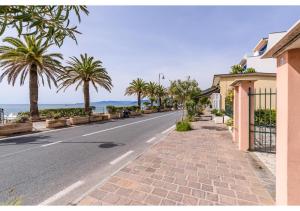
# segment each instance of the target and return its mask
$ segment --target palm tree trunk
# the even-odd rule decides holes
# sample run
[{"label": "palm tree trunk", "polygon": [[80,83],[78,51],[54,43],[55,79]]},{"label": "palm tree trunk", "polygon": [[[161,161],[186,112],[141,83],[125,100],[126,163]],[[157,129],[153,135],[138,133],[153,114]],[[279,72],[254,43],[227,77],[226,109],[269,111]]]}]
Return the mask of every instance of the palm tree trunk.
[{"label": "palm tree trunk", "polygon": [[138,106],[141,110],[141,93],[139,91],[138,96]]},{"label": "palm tree trunk", "polygon": [[83,87],[84,101],[85,111],[86,113],[90,113],[90,100],[89,85],[89,81],[84,81]]},{"label": "palm tree trunk", "polygon": [[153,107],[153,99],[151,99],[150,102],[151,107]]},{"label": "palm tree trunk", "polygon": [[30,102],[30,116],[32,121],[40,120],[39,119],[38,100],[38,79],[37,66],[34,64],[32,64],[30,68],[29,75],[29,84]]}]

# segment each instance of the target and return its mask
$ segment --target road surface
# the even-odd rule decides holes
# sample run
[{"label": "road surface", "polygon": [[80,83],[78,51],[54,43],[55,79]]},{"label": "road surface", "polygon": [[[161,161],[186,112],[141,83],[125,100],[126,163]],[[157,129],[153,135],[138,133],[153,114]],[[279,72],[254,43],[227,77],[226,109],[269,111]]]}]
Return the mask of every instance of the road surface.
[{"label": "road surface", "polygon": [[161,113],[149,114],[142,117],[123,119],[78,126],[5,139],[0,140],[0,204],[4,204],[11,200],[16,199],[20,201],[22,205],[65,205],[75,201],[104,179],[112,174],[152,145],[165,135],[180,117],[180,112],[165,112]]}]

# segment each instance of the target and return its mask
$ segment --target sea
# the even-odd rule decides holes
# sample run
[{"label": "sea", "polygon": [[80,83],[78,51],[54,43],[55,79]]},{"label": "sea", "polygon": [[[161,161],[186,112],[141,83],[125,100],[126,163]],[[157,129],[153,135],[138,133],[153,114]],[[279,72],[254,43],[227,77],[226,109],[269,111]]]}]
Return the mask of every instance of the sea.
[{"label": "sea", "polygon": [[[106,107],[107,105],[120,106],[126,106],[137,105],[137,101],[101,101],[99,102],[91,102],[91,106],[94,106],[96,110],[94,111],[99,112],[104,112],[106,111]],[[30,107],[29,104],[0,104],[0,108],[4,109],[4,114],[7,115],[16,115],[20,112],[24,112],[29,111]],[[77,103],[73,104],[39,104],[39,110],[43,109],[62,108],[83,108],[85,104],[81,103]]]}]

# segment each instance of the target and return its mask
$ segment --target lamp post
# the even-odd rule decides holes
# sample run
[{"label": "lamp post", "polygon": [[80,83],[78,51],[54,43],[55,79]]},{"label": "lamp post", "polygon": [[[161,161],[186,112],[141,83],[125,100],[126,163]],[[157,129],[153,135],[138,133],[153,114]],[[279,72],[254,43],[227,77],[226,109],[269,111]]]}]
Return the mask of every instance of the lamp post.
[{"label": "lamp post", "polygon": [[[164,81],[165,77],[163,73],[159,73],[159,86],[161,83],[160,82],[161,78],[162,78]],[[161,77],[161,76],[162,76],[162,77]]]}]

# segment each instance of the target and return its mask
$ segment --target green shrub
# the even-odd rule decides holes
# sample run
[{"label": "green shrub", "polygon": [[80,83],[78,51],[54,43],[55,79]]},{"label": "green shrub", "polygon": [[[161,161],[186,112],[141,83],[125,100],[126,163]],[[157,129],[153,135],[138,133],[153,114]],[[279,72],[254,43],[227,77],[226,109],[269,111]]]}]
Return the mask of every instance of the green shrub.
[{"label": "green shrub", "polygon": [[276,110],[272,109],[257,109],[259,110],[255,110],[255,125],[265,125],[272,126],[276,125]]},{"label": "green shrub", "polygon": [[186,120],[178,122],[176,124],[176,131],[182,132],[184,131],[188,131],[192,130],[191,124]]},{"label": "green shrub", "polygon": [[109,114],[114,114],[119,112],[123,112],[121,111],[128,109],[126,110],[137,112],[135,111],[139,111],[140,109],[139,107],[135,105],[131,106],[117,106],[110,105],[106,106],[106,109]]},{"label": "green shrub", "polygon": [[225,112],[224,110],[217,110],[217,113],[216,111],[215,116],[224,116]]},{"label": "green shrub", "polygon": [[212,109],[211,112],[211,114],[215,114],[219,112],[218,111],[217,109]]},{"label": "green shrub", "polygon": [[225,124],[229,127],[230,125],[232,128],[233,124],[233,119],[231,118],[227,120]]},{"label": "green shrub", "polygon": [[25,114],[21,114],[23,115],[18,115],[15,121],[17,123],[24,123],[28,121],[29,121],[29,115]]}]

